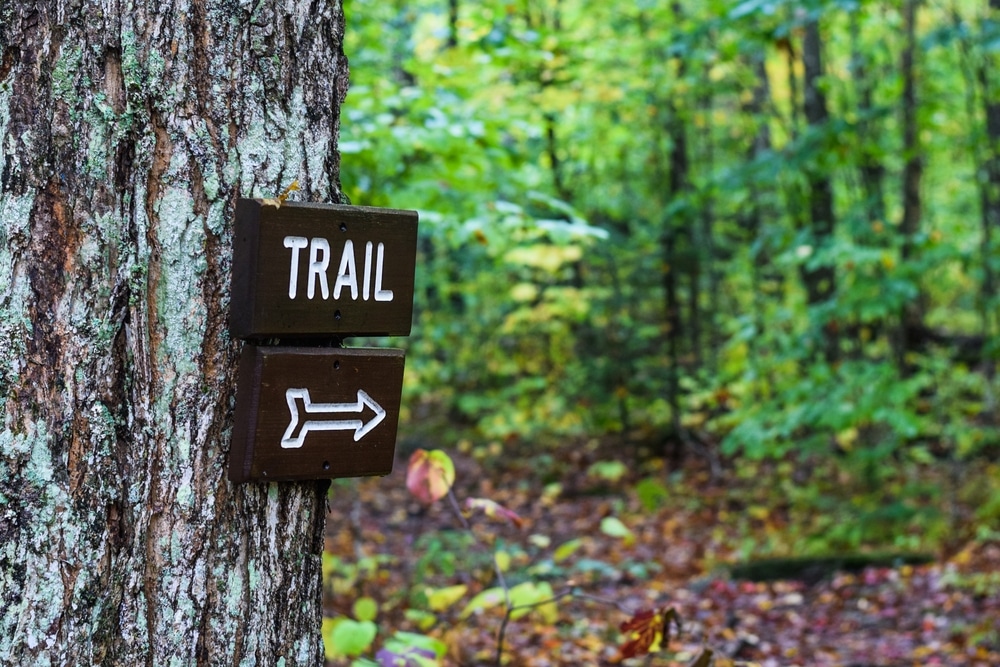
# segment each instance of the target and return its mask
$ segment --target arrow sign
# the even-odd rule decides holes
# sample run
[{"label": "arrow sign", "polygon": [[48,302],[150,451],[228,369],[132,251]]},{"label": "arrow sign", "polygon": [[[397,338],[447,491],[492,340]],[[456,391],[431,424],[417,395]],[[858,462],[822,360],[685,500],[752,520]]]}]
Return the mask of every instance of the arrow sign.
[{"label": "arrow sign", "polygon": [[[396,349],[348,349],[336,348],[260,346],[244,344],[239,370],[228,478],[234,482],[323,479],[387,474],[392,471],[404,368],[404,351]],[[347,399],[342,402],[318,402],[314,400]]]},{"label": "arrow sign", "polygon": [[[307,434],[311,431],[355,430],[353,441],[358,442],[385,419],[386,411],[363,390],[358,390],[356,403],[313,403],[307,388],[291,388],[286,391],[286,399],[290,414],[290,421],[281,441],[281,448],[298,448],[302,446]],[[376,414],[367,424],[362,419],[332,420],[319,420],[311,419],[302,423],[299,428],[300,413],[333,415],[344,413],[362,413],[366,405]],[[301,402],[302,410],[298,409]]]}]

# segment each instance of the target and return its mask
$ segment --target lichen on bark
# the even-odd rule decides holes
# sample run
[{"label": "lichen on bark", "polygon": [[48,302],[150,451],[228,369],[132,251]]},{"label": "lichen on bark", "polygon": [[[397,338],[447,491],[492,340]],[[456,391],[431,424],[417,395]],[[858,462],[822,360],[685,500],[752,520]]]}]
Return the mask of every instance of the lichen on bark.
[{"label": "lichen on bark", "polygon": [[272,195],[296,178],[311,201],[341,201],[336,143],[347,76],[341,3],[215,0],[152,2],[0,1],[0,346],[0,387],[4,400],[0,438],[0,664],[287,664],[321,664],[321,556],[325,483],[232,486],[225,477],[239,343],[227,335],[232,210],[239,196]]}]

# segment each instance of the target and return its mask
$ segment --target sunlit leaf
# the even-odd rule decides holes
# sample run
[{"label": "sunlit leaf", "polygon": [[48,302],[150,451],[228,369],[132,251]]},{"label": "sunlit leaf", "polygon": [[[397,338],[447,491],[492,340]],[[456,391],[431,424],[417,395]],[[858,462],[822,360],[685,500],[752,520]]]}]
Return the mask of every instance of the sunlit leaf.
[{"label": "sunlit leaf", "polygon": [[493,607],[499,606],[505,603],[505,596],[502,588],[491,588],[483,591],[473,597],[460,614],[460,618],[464,619],[471,615]]},{"label": "sunlit leaf", "polygon": [[425,590],[428,602],[428,606],[432,611],[441,612],[447,610],[465,595],[468,589],[467,585],[457,585],[448,587],[436,589],[429,588]]}]

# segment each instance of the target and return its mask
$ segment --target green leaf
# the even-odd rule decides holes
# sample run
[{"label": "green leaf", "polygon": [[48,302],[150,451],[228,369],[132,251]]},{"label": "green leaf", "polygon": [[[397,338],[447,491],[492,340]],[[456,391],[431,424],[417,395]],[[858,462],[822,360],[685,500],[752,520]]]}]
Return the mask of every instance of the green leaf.
[{"label": "green leaf", "polygon": [[664,505],[669,498],[669,493],[665,485],[657,479],[651,478],[647,478],[640,481],[635,487],[636,493],[642,505],[647,512],[652,512],[657,510]]},{"label": "green leaf", "polygon": [[593,463],[589,468],[587,472],[588,476],[608,481],[613,483],[617,482],[628,473],[628,467],[620,461],[613,460],[611,461],[601,461]]},{"label": "green leaf", "polygon": [[558,563],[572,556],[583,544],[582,538],[575,538],[564,543],[557,547],[553,553],[553,561]]},{"label": "green leaf", "polygon": [[543,621],[549,624],[554,624],[558,619],[558,611],[555,601],[545,602],[554,598],[553,590],[548,582],[537,583],[529,581],[520,584],[510,589],[510,594],[511,607],[523,607],[518,609],[514,609],[510,615],[511,620],[516,620],[536,611]]},{"label": "green leaf", "polygon": [[378,603],[372,598],[367,596],[358,599],[353,603],[352,610],[353,616],[359,621],[374,621],[377,616],[378,610]]},{"label": "green leaf", "polygon": [[407,609],[404,613],[404,617],[409,621],[416,625],[420,630],[425,631],[434,626],[437,621],[437,615],[420,609]]},{"label": "green leaf", "polygon": [[634,536],[631,530],[617,517],[610,516],[602,519],[600,526],[600,531],[611,537],[619,538],[624,540],[626,544],[630,544],[634,542]]},{"label": "green leaf", "polygon": [[486,609],[498,606],[505,603],[504,593],[502,588],[497,587],[484,590],[472,598],[460,614],[460,618],[464,620],[474,613],[478,613]]},{"label": "green leaf", "polygon": [[344,618],[324,619],[323,626],[323,633],[326,656],[330,659],[358,656],[369,648],[374,640],[377,633],[377,626],[370,621],[356,621]]}]

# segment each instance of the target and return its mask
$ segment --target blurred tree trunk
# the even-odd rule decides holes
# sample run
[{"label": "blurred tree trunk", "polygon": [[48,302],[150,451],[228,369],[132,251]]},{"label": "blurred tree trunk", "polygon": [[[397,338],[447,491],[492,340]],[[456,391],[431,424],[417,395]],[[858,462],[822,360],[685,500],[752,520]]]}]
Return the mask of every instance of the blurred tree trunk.
[{"label": "blurred tree trunk", "polygon": [[[689,182],[689,163],[686,130],[676,95],[668,104],[670,110],[665,133],[669,143],[668,207],[677,212],[665,220],[662,238],[662,247],[664,266],[664,286],[667,332],[667,349],[670,361],[667,389],[673,429],[678,434],[680,430],[680,406],[679,369],[683,329],[678,280],[679,272],[678,262],[677,238],[690,224],[688,202],[682,201],[688,196]],[[676,58],[676,80],[683,80],[686,74],[686,60],[679,54]],[[675,2],[671,6],[675,19],[678,23],[683,19],[680,4]]]},{"label": "blurred tree trunk", "polygon": [[[869,247],[887,248],[890,235],[886,233],[885,183],[886,168],[883,162],[882,134],[884,130],[876,116],[877,111],[874,102],[875,83],[878,79],[878,74],[872,74],[871,69],[874,60],[869,51],[862,47],[861,38],[862,27],[859,20],[862,11],[854,11],[850,13],[851,51],[851,63],[850,70],[857,96],[857,138],[858,174],[863,195],[861,206],[863,217],[856,226],[854,235],[855,241]],[[886,328],[883,318],[862,320],[861,314],[856,314],[851,324],[850,333],[852,359],[864,358],[867,340]],[[882,276],[882,269],[877,267],[877,272]],[[896,331],[890,331],[890,338],[895,335]]]},{"label": "blurred tree trunk", "polygon": [[[900,228],[902,237],[901,259],[904,264],[913,261],[915,237],[919,231],[922,214],[921,187],[923,168],[923,157],[919,140],[918,107],[916,92],[916,72],[915,59],[918,45],[916,39],[916,14],[920,0],[907,0],[904,9],[904,36],[905,42],[901,58],[901,74],[903,81],[901,107],[904,163],[902,179],[902,194],[903,212]],[[897,346],[898,364],[901,373],[907,374],[906,353],[912,350],[923,325],[923,313],[922,296],[918,294],[917,298],[904,305],[901,313]]]},{"label": "blurred tree trunk", "polygon": [[393,17],[389,24],[393,35],[392,47],[393,61],[393,77],[397,84],[402,87],[414,86],[416,82],[414,74],[406,68],[407,62],[412,54],[412,36],[416,18],[416,11],[404,0],[395,0],[393,7],[394,11]]},{"label": "blurred tree trunk", "polygon": [[[711,64],[706,64],[703,69],[702,93],[699,97],[698,104],[702,122],[703,153],[702,164],[705,175],[700,191],[700,219],[699,242],[695,249],[698,260],[706,267],[708,295],[707,324],[707,349],[705,355],[701,354],[703,340],[700,336],[692,338],[698,367],[704,361],[707,365],[709,373],[714,374],[717,368],[717,352],[722,346],[722,331],[716,324],[720,309],[720,289],[722,278],[717,256],[714,234],[714,198],[715,192],[713,124],[713,89],[711,85]],[[700,321],[698,297],[692,297],[692,318]]]},{"label": "blurred tree trunk", "polygon": [[[803,107],[807,123],[815,130],[822,132],[829,119],[825,97],[819,81],[823,75],[821,34],[817,20],[810,20],[805,26],[803,45],[804,82],[803,95]],[[835,222],[831,176],[822,164],[814,164],[807,169],[806,176],[809,188],[809,201],[810,221],[814,250],[820,251],[832,242]],[[809,305],[814,308],[830,300],[835,290],[835,274],[833,265],[825,263],[817,266],[803,265],[802,272]],[[820,333],[823,356],[829,361],[834,361],[838,355],[838,343],[835,322],[824,321]]]},{"label": "blurred tree trunk", "polygon": [[338,137],[339,108],[348,87],[341,3],[131,1],[115,4],[0,0],[0,137],[3,143],[0,218],[0,391],[5,398],[0,444],[0,663],[44,665],[321,665],[321,559],[326,483],[231,485],[226,478],[239,343],[229,339],[227,326],[233,206],[240,195],[272,196],[296,177],[311,200],[340,201]]},{"label": "blurred tree trunk", "polygon": [[862,188],[865,194],[864,205],[868,224],[885,223],[885,203],[884,186],[886,170],[880,158],[878,128],[874,127],[873,118],[875,111],[873,99],[874,80],[869,71],[869,56],[860,45],[858,17],[858,12],[853,12],[851,16],[852,62],[851,70],[858,96],[858,125],[860,161],[859,168]]},{"label": "blurred tree trunk", "polygon": [[[740,211],[741,224],[747,232],[750,239],[751,279],[751,288],[753,307],[753,321],[757,334],[748,343],[751,349],[749,360],[760,376],[759,364],[762,351],[758,344],[766,327],[765,292],[777,291],[781,281],[781,273],[773,268],[763,223],[764,197],[763,185],[751,175],[748,187],[748,205]],[[766,67],[765,53],[757,52],[749,56],[749,65],[754,75],[754,84],[752,94],[741,106],[742,114],[748,118],[751,129],[750,141],[746,151],[746,161],[752,165],[763,159],[772,148],[770,129],[765,111],[771,102],[770,84]]]},{"label": "blurred tree trunk", "polygon": [[[1000,85],[996,82],[1000,73],[1000,57],[995,50],[984,50],[978,73],[983,94],[986,130],[986,153],[980,167],[980,192],[982,215],[982,250],[983,272],[981,304],[984,342],[997,332],[997,290],[996,269],[998,254],[996,237],[1000,230]],[[982,364],[990,389],[996,374],[996,361],[984,353]],[[1000,0],[988,0],[987,19],[994,27],[1000,22]],[[984,414],[992,419],[996,418],[997,398],[989,389]]]},{"label": "blurred tree trunk", "polygon": [[449,27],[447,43],[447,47],[454,48],[458,46],[458,40],[459,4],[459,0],[448,0],[448,25]]}]

